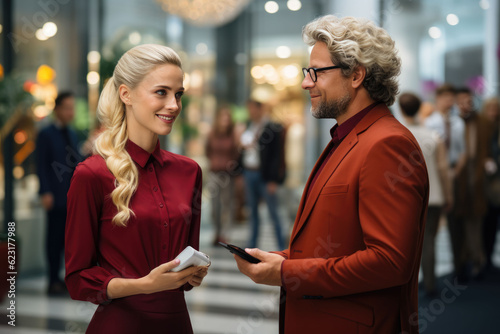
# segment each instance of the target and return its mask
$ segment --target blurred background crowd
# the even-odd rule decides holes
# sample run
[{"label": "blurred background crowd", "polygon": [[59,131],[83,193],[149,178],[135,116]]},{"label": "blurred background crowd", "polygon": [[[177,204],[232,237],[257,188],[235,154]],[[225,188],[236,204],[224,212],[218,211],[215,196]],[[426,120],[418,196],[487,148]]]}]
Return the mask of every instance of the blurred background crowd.
[{"label": "blurred background crowd", "polygon": [[[2,0],[0,20],[0,204],[2,239],[7,231],[7,222],[16,222],[18,286],[27,291],[25,302],[37,299],[43,309],[56,297],[56,307],[63,309],[71,304],[58,304],[61,298],[68,298],[57,281],[63,277],[59,240],[47,224],[57,200],[44,198],[43,163],[64,172],[91,153],[92,141],[99,132],[96,110],[100,91],[121,55],[136,44],[155,43],[171,46],[181,56],[185,73],[183,109],[170,135],[159,139],[163,148],[190,157],[199,163],[204,173],[201,248],[209,249],[219,241],[228,241],[269,250],[283,248],[290,232],[303,188],[314,163],[329,140],[329,130],[335,122],[319,122],[310,115],[308,92],[301,89],[302,67],[308,67],[309,48],[302,41],[301,28],[319,15],[330,14],[368,18],[387,30],[395,41],[403,64],[400,79],[400,95],[391,109],[395,116],[412,131],[421,145],[429,169],[431,192],[422,263],[422,298],[439,298],[441,284],[436,277],[451,274],[461,284],[470,284],[476,280],[499,279],[500,255],[498,224],[500,213],[500,95],[499,80],[500,40],[500,4],[498,0],[444,1],[420,0],[177,0]],[[64,321],[52,313],[29,311],[25,321],[26,333],[79,332],[68,328],[69,315]],[[53,123],[59,128],[71,130],[65,145],[73,148],[74,156],[63,155],[60,168],[44,160],[51,154],[50,145],[39,135]],[[227,319],[251,312],[243,306],[240,313],[196,299],[190,303],[201,315],[195,315],[194,324],[207,313],[223,313]],[[269,140],[256,140],[267,126],[273,134],[272,148],[262,148]],[[271,315],[270,325],[257,326],[253,333],[273,333],[275,320]],[[252,333],[239,327],[229,321],[227,333]],[[244,299],[250,287],[233,288]],[[80,310],[76,325],[91,313]],[[265,150],[268,155],[258,160],[254,155]],[[216,290],[218,285],[208,280],[207,286]],[[199,333],[218,333],[201,327]],[[0,277],[8,271],[2,262]],[[223,256],[214,248],[213,255]]]}]

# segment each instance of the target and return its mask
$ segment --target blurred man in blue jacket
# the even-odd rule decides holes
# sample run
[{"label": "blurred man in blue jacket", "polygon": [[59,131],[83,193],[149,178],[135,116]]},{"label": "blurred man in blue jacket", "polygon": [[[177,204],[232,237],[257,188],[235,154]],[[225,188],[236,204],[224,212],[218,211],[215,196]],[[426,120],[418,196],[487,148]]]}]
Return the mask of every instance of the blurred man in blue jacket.
[{"label": "blurred man in blue jacket", "polygon": [[38,136],[36,146],[37,172],[40,183],[39,193],[41,197],[41,203],[47,214],[46,248],[49,271],[49,280],[48,293],[52,295],[63,294],[66,290],[65,286],[59,275],[62,253],[64,249],[64,239],[66,215],[66,196],[74,169],[82,159],[77,147],[77,135],[69,126],[75,115],[75,100],[72,92],[61,92],[55,100],[54,115],[54,122],[41,130]]}]

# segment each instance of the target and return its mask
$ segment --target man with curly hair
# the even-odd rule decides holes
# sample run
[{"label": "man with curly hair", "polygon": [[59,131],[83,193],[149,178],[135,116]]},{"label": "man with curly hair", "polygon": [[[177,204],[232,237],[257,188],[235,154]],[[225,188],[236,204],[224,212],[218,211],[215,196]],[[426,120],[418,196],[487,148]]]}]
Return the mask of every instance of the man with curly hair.
[{"label": "man with curly hair", "polygon": [[256,249],[247,249],[248,253],[260,259],[261,263],[251,264],[237,257],[238,269],[257,283],[283,287],[280,309],[280,332],[288,334],[303,333],[418,333],[418,276],[429,190],[428,177],[422,152],[413,135],[391,115],[388,106],[394,103],[398,90],[397,77],[400,71],[400,61],[392,39],[387,32],[368,21],[350,17],[340,18],[328,15],[309,23],[303,30],[303,38],[312,48],[308,68],[304,68],[303,89],[308,90],[311,98],[311,112],[315,118],[336,119],[337,123],[330,131],[332,139],[319,158],[306,184],[296,218],[289,247],[281,252],[269,253]]}]

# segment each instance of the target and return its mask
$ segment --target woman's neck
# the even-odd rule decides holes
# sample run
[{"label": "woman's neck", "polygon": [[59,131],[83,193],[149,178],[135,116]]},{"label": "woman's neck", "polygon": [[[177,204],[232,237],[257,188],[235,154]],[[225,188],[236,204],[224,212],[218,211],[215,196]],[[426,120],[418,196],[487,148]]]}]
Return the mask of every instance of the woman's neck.
[{"label": "woman's neck", "polygon": [[157,134],[153,134],[150,136],[135,136],[129,132],[128,136],[129,140],[130,140],[138,146],[151,154],[154,150],[158,141],[158,136]]}]

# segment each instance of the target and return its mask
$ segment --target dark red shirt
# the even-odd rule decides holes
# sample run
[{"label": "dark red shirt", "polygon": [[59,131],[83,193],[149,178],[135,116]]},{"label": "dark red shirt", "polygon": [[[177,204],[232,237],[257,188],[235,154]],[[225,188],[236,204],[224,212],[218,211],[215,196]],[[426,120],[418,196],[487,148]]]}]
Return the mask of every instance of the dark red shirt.
[{"label": "dark red shirt", "polygon": [[[154,267],[174,259],[188,244],[198,250],[199,244],[202,175],[199,165],[191,159],[160,149],[158,142],[154,152],[150,154],[129,140],[126,148],[135,163],[139,173],[138,187],[130,202],[130,207],[135,214],[128,222],[126,227],[116,226],[111,221],[117,210],[109,196],[115,187],[115,178],[108,169],[104,159],[96,154],[78,165],[74,173],[68,195],[65,256],[66,260],[66,284],[73,299],[88,301],[98,304],[108,301],[106,292],[109,281],[114,277],[131,278],[145,277]],[[190,289],[189,285],[178,290]]]},{"label": "dark red shirt", "polygon": [[319,175],[329,159],[343,140],[355,127],[363,118],[366,114],[381,102],[375,102],[362,110],[350,118],[340,125],[336,124],[330,129],[330,134],[332,138],[327,147],[328,155],[322,160],[320,165],[311,182],[307,190],[307,196],[309,195],[309,191],[312,187],[316,180]]}]

